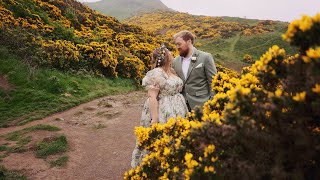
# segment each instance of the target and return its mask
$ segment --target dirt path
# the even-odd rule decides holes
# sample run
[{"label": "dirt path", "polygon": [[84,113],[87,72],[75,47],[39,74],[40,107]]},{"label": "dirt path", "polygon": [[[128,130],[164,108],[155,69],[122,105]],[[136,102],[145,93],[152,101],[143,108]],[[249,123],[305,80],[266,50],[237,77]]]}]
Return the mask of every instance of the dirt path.
[{"label": "dirt path", "polygon": [[[42,159],[36,158],[33,153],[29,151],[24,153],[12,153],[1,162],[5,167],[11,170],[20,170],[26,174],[28,178],[33,179],[123,179],[123,175],[126,170],[130,169],[130,163],[131,155],[135,142],[134,127],[139,125],[139,120],[141,115],[142,105],[145,99],[145,93],[137,91],[125,95],[107,96],[81,105],[71,109],[37,121],[32,122],[24,126],[20,126],[0,129],[0,136],[13,131],[18,130],[38,124],[48,124],[56,126],[62,129],[59,133],[63,134],[67,137],[70,149],[67,153],[69,160],[66,166],[62,168],[50,167],[49,163]],[[36,132],[46,136],[45,132]]]},{"label": "dirt path", "polygon": [[235,38],[233,42],[231,43],[230,47],[229,52],[232,52],[230,53],[234,52],[235,48],[235,46],[240,39],[241,35],[241,33],[237,33]]},{"label": "dirt path", "polygon": [[5,76],[1,75],[0,76],[0,89],[4,90],[5,92],[11,89],[12,87],[7,80]]}]

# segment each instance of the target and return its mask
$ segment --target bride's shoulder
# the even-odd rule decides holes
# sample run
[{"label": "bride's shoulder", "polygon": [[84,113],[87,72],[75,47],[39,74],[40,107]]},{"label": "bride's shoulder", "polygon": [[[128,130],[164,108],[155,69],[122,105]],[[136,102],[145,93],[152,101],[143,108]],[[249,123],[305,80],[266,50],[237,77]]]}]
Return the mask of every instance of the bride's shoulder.
[{"label": "bride's shoulder", "polygon": [[142,79],[142,84],[143,86],[154,85],[156,84],[160,86],[158,87],[162,87],[165,84],[166,80],[166,79],[165,75],[164,75],[162,70],[159,68],[155,68],[147,72],[146,76]]}]

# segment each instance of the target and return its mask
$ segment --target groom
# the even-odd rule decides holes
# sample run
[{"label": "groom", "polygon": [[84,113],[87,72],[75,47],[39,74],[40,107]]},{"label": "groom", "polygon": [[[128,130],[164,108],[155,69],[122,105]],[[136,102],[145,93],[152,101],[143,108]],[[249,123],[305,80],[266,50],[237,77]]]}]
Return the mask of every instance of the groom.
[{"label": "groom", "polygon": [[182,93],[186,99],[189,110],[194,108],[196,106],[202,107],[205,102],[210,99],[213,95],[211,88],[211,84],[213,76],[218,73],[212,56],[209,52],[208,53],[198,50],[193,46],[194,42],[194,36],[190,31],[184,30],[174,35],[173,37],[180,56],[175,58],[172,65],[177,74],[184,82],[184,87]]}]

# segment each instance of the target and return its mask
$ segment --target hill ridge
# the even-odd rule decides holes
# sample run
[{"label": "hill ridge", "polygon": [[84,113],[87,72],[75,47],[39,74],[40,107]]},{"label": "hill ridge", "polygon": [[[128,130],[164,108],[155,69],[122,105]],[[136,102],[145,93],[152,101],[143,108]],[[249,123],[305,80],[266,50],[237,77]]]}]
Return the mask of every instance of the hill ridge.
[{"label": "hill ridge", "polygon": [[[173,11],[173,10],[169,8],[163,3],[159,0],[100,0],[102,1],[94,2],[87,2],[83,3],[85,4],[91,8],[103,14],[113,16],[121,20],[130,17],[148,12],[159,11]],[[111,7],[113,8],[108,8]]]}]

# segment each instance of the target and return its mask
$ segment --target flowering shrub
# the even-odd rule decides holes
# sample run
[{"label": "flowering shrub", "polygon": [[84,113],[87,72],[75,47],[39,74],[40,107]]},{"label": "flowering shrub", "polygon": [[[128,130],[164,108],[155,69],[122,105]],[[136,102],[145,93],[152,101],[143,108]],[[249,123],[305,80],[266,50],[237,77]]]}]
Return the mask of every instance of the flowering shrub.
[{"label": "flowering shrub", "polygon": [[273,32],[273,30],[268,28],[267,25],[271,25],[272,21],[263,21],[261,22],[260,22],[255,26],[248,28],[247,28],[242,31],[243,35],[248,36],[256,34],[260,34],[264,33]]},{"label": "flowering shrub", "polygon": [[[320,176],[319,170],[320,156],[320,129],[319,125],[320,113],[320,42],[319,38],[318,21],[313,21],[306,31],[302,31],[295,20],[289,27],[284,38],[292,44],[300,47],[300,52],[292,56],[288,55],[285,50],[277,46],[273,46],[250,67],[244,69],[241,75],[223,70],[214,77],[212,84],[212,89],[216,94],[213,99],[206,102],[203,106],[203,110],[197,109],[192,110],[185,119],[181,118],[171,119],[165,124],[156,124],[149,128],[137,127],[135,131],[141,148],[150,151],[138,167],[125,173],[125,179],[212,179],[216,177],[224,179],[292,179],[298,177],[302,179],[315,179]],[[310,19],[318,20],[319,14],[314,17],[303,17],[298,24],[310,24]],[[293,31],[292,27],[298,29]]]},{"label": "flowering shrub", "polygon": [[[139,84],[143,74],[150,68],[150,55],[152,51],[161,44],[162,39],[156,37],[152,34],[144,31],[139,27],[122,24],[118,22],[115,18],[104,16],[94,11],[74,0],[59,0],[55,1],[33,0],[0,0],[0,39],[7,43],[3,43],[8,49],[21,57],[21,58],[30,60],[36,66],[40,65],[52,67],[63,70],[75,70],[84,69],[88,72],[93,72],[109,77],[115,77],[119,76],[133,78]],[[131,58],[122,59],[123,56]],[[130,54],[120,54],[123,52]]]},{"label": "flowering shrub", "polygon": [[41,57],[47,60],[46,64],[60,69],[64,69],[66,70],[70,68],[72,64],[79,61],[79,52],[74,44],[69,41],[62,40],[52,41],[50,40],[46,42],[44,41],[40,41],[41,46],[43,50],[43,51],[40,56]]},{"label": "flowering shrub", "polygon": [[293,45],[297,46],[301,48],[301,53],[303,53],[310,47],[314,46],[319,45],[320,38],[316,32],[320,32],[320,14],[318,14],[313,17],[308,16],[304,16],[299,20],[294,20],[289,26],[287,32],[283,35],[283,39]]},{"label": "flowering shrub", "polygon": [[247,63],[251,63],[250,64],[254,63],[254,61],[255,61],[251,55],[247,54],[245,54],[243,58],[243,61]]},{"label": "flowering shrub", "polygon": [[130,57],[127,57],[119,58],[119,63],[117,67],[117,72],[120,72],[122,77],[134,79],[137,84],[139,84],[141,79],[144,77],[146,71],[146,67],[144,63],[138,58],[134,56]]},{"label": "flowering shrub", "polygon": [[[205,39],[215,39],[221,37],[226,38],[231,37],[238,32],[243,32],[244,35],[250,35],[266,33],[274,31],[267,26],[273,22],[269,21],[262,21],[254,26],[250,26],[246,24],[238,22],[229,22],[224,19],[219,17],[201,16],[197,16],[191,15],[187,13],[171,12],[155,12],[151,13],[147,13],[124,20],[127,23],[135,25],[138,25],[151,32],[154,32],[165,37],[169,42],[173,35],[177,32],[187,29],[192,31],[198,38]],[[189,21],[185,21],[186,18]],[[170,21],[167,20],[170,19]]]}]

